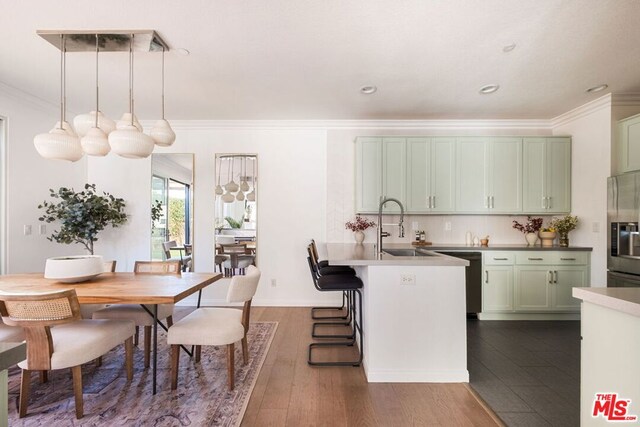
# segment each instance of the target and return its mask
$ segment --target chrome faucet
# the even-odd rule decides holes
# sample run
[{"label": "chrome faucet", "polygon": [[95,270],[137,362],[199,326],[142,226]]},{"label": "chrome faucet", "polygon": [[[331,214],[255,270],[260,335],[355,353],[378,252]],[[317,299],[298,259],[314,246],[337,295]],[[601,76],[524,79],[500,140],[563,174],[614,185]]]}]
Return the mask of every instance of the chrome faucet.
[{"label": "chrome faucet", "polygon": [[404,228],[403,224],[404,214],[404,208],[401,202],[394,198],[385,198],[381,200],[379,205],[378,218],[378,229],[376,247],[378,254],[382,254],[382,241],[383,237],[387,237],[391,235],[387,232],[384,232],[382,228],[382,210],[385,203],[390,202],[395,202],[400,208],[400,219],[398,224],[399,230],[399,236],[400,238],[404,237]]}]

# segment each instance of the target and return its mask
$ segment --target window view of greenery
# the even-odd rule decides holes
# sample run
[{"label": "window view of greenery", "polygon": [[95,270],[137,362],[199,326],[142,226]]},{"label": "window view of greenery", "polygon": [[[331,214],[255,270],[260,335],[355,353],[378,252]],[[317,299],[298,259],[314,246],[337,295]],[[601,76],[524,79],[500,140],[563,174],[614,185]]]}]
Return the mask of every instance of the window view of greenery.
[{"label": "window view of greenery", "polygon": [[185,244],[190,244],[190,208],[189,204],[190,186],[173,180],[157,176],[153,176],[152,181],[152,203],[151,212],[153,221],[152,236],[152,260],[164,260],[164,255],[162,244],[164,241],[175,240],[178,246],[182,246]]}]

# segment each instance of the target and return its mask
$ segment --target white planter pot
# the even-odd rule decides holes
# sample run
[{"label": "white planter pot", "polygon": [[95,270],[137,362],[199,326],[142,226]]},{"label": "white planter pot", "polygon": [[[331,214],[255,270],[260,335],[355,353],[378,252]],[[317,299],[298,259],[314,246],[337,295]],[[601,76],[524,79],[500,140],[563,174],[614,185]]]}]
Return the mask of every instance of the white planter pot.
[{"label": "white planter pot", "polygon": [[44,278],[56,280],[65,283],[75,283],[89,280],[104,272],[104,266],[103,257],[98,255],[83,255],[79,256],[57,257],[47,259],[45,267]]}]

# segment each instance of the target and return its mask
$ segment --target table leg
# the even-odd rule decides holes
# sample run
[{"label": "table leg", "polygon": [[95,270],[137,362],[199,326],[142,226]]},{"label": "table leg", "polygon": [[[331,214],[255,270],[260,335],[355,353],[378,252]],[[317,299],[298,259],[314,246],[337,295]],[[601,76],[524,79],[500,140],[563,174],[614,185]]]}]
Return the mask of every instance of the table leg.
[{"label": "table leg", "polygon": [[153,326],[153,393],[155,396],[156,392],[157,380],[156,376],[157,372],[157,349],[158,351],[157,342],[158,316],[158,305],[154,303],[153,308],[153,315],[154,319]]},{"label": "table leg", "polygon": [[[198,295],[197,308],[200,308],[201,303],[202,289],[200,289]],[[193,355],[195,348],[194,344],[193,346],[192,344],[191,350],[191,354],[188,355],[191,357]]]}]

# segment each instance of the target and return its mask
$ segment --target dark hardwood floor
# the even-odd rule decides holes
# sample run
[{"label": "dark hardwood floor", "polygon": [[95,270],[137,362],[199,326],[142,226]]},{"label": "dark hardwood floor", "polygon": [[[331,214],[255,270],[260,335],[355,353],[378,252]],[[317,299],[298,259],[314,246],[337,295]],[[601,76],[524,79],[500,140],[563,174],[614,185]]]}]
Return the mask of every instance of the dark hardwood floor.
[{"label": "dark hardwood floor", "polygon": [[435,426],[490,426],[501,425],[496,416],[485,409],[467,384],[413,384],[367,383],[362,367],[312,367],[307,364],[307,346],[311,341],[311,321],[309,308],[254,307],[252,311],[252,321],[279,321],[278,329],[267,358],[261,371],[242,422],[243,426]]},{"label": "dark hardwood floor", "polygon": [[580,376],[580,321],[485,321],[469,320],[467,324],[468,336],[468,362],[471,386],[508,426],[579,426]]}]

